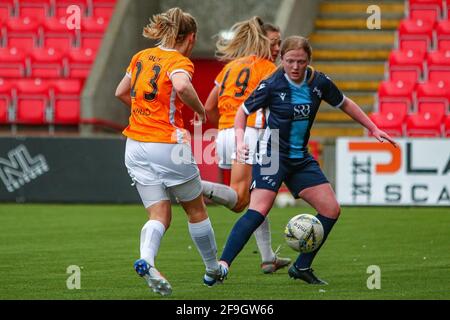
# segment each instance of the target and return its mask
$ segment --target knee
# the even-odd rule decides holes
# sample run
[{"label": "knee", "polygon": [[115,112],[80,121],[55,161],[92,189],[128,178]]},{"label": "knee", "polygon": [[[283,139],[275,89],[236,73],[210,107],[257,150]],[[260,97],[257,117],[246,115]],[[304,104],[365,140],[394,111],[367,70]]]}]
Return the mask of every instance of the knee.
[{"label": "knee", "polygon": [[328,211],[327,209],[327,214],[331,215],[330,216],[330,218],[337,219],[339,218],[341,211],[341,209],[339,203],[336,202],[330,205]]}]

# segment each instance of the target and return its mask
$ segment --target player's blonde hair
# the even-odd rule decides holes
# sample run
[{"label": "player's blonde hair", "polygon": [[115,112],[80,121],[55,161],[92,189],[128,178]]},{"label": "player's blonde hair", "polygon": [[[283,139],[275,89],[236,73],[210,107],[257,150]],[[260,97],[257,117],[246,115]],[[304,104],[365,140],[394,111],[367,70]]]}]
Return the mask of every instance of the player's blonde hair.
[{"label": "player's blonde hair", "polygon": [[310,44],[309,43],[308,39],[301,36],[291,36],[285,39],[284,39],[280,50],[281,58],[289,51],[293,50],[302,49],[307,53],[309,62],[311,62],[312,56],[312,48]]},{"label": "player's blonde hair", "polygon": [[188,35],[192,33],[197,33],[197,24],[195,18],[188,13],[183,12],[180,8],[176,7],[168,10],[166,12],[155,15],[150,19],[150,23],[143,30],[143,36],[150,39],[159,40],[158,45],[169,48],[174,48],[176,44],[183,42]]},{"label": "player's blonde hair", "polygon": [[260,17],[255,16],[251,19],[236,23],[232,27],[230,31],[233,35],[232,40],[226,40],[220,37],[215,46],[217,47],[216,56],[223,61],[228,61],[246,56],[255,55],[261,58],[269,59],[271,55],[270,50],[270,40],[265,35],[265,30],[263,29],[264,23]]}]

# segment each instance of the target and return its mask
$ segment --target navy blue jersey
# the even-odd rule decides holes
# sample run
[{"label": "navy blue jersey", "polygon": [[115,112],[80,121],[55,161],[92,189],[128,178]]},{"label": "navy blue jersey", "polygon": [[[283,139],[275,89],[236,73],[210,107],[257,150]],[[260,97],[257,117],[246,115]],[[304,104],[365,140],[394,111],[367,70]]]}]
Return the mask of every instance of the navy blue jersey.
[{"label": "navy blue jersey", "polygon": [[[322,99],[338,109],[344,103],[344,97],[342,93],[330,79],[324,74],[309,67],[306,70],[305,80],[300,84],[296,84],[288,78],[283,69],[280,69],[267,79],[263,80],[242,106],[247,115],[265,107],[266,123],[266,129],[260,144],[260,154],[270,154],[270,150],[278,144],[280,156],[292,159],[301,159],[308,155],[307,146],[310,135],[310,131]],[[279,139],[273,139],[275,130],[279,130]]]}]

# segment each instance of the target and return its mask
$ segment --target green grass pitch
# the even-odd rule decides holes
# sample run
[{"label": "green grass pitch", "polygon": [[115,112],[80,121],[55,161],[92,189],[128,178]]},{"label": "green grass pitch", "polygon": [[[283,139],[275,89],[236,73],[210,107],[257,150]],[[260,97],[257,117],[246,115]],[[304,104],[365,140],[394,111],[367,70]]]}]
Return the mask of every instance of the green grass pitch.
[{"label": "green grass pitch", "polygon": [[[394,299],[450,299],[450,208],[343,207],[341,217],[313,265],[318,276],[328,281],[328,286],[310,286],[289,278],[285,269],[271,275],[262,274],[259,267],[260,257],[253,237],[235,261],[224,284],[210,289],[202,285],[204,268],[199,255],[189,236],[185,215],[180,207],[174,207],[172,225],[164,237],[156,263],[174,287],[172,297],[161,297],[151,292],[135,273],[132,266],[139,253],[139,235],[146,218],[145,210],[140,205],[37,205],[1,204],[0,212],[0,299],[229,299]],[[282,255],[296,259],[296,253],[284,245],[283,230],[289,218],[299,213],[312,212],[309,207],[273,209],[270,216],[274,249],[282,243]],[[230,230],[239,215],[221,207],[208,207],[215,231],[220,254]],[[69,290],[65,284],[70,275],[65,271],[70,264],[81,267],[81,290]],[[372,274],[367,273],[367,268],[372,265],[379,266],[381,271],[381,288],[369,290],[366,282]]]}]

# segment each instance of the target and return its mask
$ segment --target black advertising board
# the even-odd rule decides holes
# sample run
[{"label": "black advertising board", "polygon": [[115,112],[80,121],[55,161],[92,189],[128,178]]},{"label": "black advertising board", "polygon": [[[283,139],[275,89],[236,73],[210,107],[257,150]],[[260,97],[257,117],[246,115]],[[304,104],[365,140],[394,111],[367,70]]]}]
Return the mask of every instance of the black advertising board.
[{"label": "black advertising board", "polygon": [[0,202],[52,202],[61,203],[65,202],[80,203],[140,203],[139,197],[128,176],[124,161],[125,140],[120,138],[65,138],[33,137],[13,137],[9,138],[0,138]]}]

